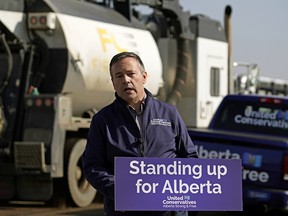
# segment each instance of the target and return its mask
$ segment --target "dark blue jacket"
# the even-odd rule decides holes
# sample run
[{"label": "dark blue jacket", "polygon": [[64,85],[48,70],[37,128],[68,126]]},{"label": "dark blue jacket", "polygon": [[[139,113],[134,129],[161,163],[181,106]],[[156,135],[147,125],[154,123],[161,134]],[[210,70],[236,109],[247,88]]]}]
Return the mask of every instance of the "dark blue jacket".
[{"label": "dark blue jacket", "polygon": [[93,117],[88,135],[86,148],[83,154],[83,168],[84,174],[89,183],[98,191],[104,195],[104,199],[108,199],[105,204],[105,210],[110,211],[106,208],[114,208],[113,204],[106,203],[109,200],[114,201],[114,156],[137,157],[160,157],[164,158],[187,157],[197,157],[196,149],[189,136],[185,125],[177,110],[174,106],[162,102],[154,98],[151,93],[145,90],[147,96],[145,100],[145,105],[143,113],[142,131],[140,131],[136,123],[125,102],[116,95],[114,102],[102,109],[97,113]]}]

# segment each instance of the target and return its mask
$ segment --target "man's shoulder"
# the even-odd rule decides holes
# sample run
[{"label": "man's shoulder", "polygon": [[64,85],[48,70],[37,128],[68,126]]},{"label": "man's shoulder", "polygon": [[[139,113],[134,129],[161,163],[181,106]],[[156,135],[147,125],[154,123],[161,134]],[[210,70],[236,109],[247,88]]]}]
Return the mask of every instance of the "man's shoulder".
[{"label": "man's shoulder", "polygon": [[112,112],[113,114],[115,109],[117,106],[117,104],[114,100],[113,102],[101,108],[95,115],[96,117],[100,116],[111,115]]},{"label": "man's shoulder", "polygon": [[152,104],[153,102],[154,106],[161,108],[161,107],[165,109],[168,109],[174,111],[176,110],[176,107],[173,105],[166,102],[165,102],[153,97],[153,99],[151,101]]}]

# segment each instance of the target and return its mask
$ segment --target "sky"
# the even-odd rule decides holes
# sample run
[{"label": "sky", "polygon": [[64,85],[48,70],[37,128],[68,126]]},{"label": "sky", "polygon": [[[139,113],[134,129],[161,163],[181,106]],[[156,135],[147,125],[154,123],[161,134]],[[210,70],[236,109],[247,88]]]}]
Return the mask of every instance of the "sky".
[{"label": "sky", "polygon": [[288,80],[288,0],[205,0],[180,0],[180,4],[182,5],[184,11],[190,11],[191,14],[203,14],[213,19],[220,21],[224,27],[224,15],[225,7],[229,4],[232,8],[232,14],[231,19],[232,25],[232,62],[245,62],[258,64],[260,68],[260,75],[273,78]]}]

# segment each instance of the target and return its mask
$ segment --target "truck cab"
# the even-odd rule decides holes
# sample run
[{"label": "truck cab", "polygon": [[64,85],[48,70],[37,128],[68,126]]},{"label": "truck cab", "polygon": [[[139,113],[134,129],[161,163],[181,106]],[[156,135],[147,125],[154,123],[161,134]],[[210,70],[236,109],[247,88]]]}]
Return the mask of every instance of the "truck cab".
[{"label": "truck cab", "polygon": [[243,170],[242,174],[243,186],[243,202],[245,207],[253,206],[252,210],[259,209],[263,210],[272,209],[287,209],[288,176],[288,98],[279,96],[243,95],[227,95],[222,101],[209,125],[208,129],[190,129],[189,132],[194,142],[197,147],[200,158],[237,159],[242,159]]}]

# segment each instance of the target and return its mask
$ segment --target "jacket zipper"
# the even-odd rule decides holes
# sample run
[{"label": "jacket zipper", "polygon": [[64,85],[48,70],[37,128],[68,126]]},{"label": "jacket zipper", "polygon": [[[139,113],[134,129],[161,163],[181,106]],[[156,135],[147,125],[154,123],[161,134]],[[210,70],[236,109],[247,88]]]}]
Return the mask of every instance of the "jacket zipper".
[{"label": "jacket zipper", "polygon": [[140,153],[141,157],[145,157],[147,152],[146,153],[147,148],[146,143],[146,137],[145,133],[146,133],[144,122],[144,115],[145,109],[142,113],[141,120],[141,126],[139,130],[140,130],[141,141],[140,146]]}]

